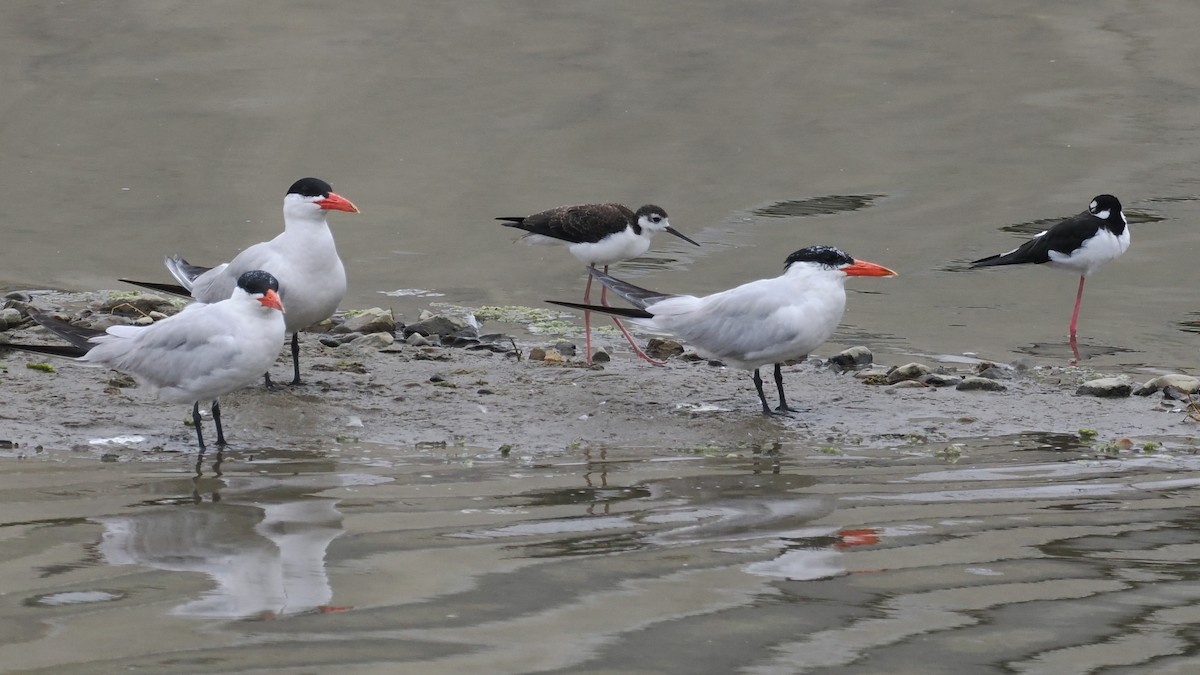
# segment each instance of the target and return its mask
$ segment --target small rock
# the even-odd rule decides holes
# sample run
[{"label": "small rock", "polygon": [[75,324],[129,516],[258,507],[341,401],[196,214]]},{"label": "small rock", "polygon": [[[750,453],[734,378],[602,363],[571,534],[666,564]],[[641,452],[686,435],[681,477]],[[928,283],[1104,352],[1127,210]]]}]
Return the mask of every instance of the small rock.
[{"label": "small rock", "polygon": [[938,373],[931,373],[918,378],[917,381],[932,387],[940,387],[955,386],[959,384],[963,381],[962,377]]},{"label": "small rock", "polygon": [[1013,378],[1012,374],[1002,367],[993,365],[978,371],[978,376],[981,377],[996,380],[1008,380]]},{"label": "small rock", "polygon": [[683,354],[684,348],[682,344],[675,340],[659,338],[651,338],[647,344],[645,351],[651,357],[661,360],[665,360],[671,357]]},{"label": "small rock", "polygon": [[151,316],[147,315],[145,316],[141,316],[133,320],[133,325],[140,326],[146,326],[150,325],[154,323],[154,320]]},{"label": "small rock", "polygon": [[445,377],[439,373],[436,373],[430,377],[427,381],[434,383],[445,382]]},{"label": "small rock", "polygon": [[429,346],[431,343],[427,338],[419,333],[414,332],[414,333],[409,334],[405,341],[408,344],[412,346]]},{"label": "small rock", "polygon": [[611,356],[607,351],[601,350],[597,350],[592,356],[592,363],[607,363],[611,361]]},{"label": "small rock", "polygon": [[926,365],[914,362],[896,368],[890,371],[887,375],[887,380],[889,384],[893,384],[899,381],[917,379],[930,373],[931,369]]},{"label": "small rock", "polygon": [[107,382],[108,386],[116,388],[133,388],[138,386],[137,381],[131,376],[121,373],[114,373]]},{"label": "small rock", "polygon": [[14,301],[27,303],[32,302],[33,298],[29,293],[18,291],[12,291],[3,296],[6,301]]},{"label": "small rock", "polygon": [[134,293],[110,296],[98,302],[95,306],[98,312],[110,314],[122,314],[128,316],[145,316],[152,312],[173,313],[174,305],[168,300],[153,293]]},{"label": "small rock", "polygon": [[1004,391],[1008,388],[996,380],[977,376],[967,376],[956,386],[956,390],[961,391]]},{"label": "small rock", "polygon": [[567,341],[559,341],[552,347],[561,354],[565,356],[571,357],[575,356],[577,352],[577,348],[575,344]]},{"label": "small rock", "polygon": [[1099,378],[1085,382],[1076,390],[1076,394],[1090,396],[1112,398],[1129,397],[1132,392],[1132,383],[1125,376]]},{"label": "small rock", "polygon": [[365,426],[362,420],[359,416],[348,416],[346,419],[346,426],[353,428],[361,428]]},{"label": "small rock", "polygon": [[1141,396],[1147,396],[1161,390],[1171,387],[1188,394],[1194,394],[1200,391],[1200,378],[1179,374],[1170,374],[1153,378],[1131,393]]},{"label": "small rock", "polygon": [[381,349],[389,346],[393,344],[395,340],[394,336],[389,332],[376,332],[361,336],[348,343],[352,347],[364,349]]},{"label": "small rock", "polygon": [[542,361],[546,359],[547,350],[541,347],[534,347],[529,351],[528,359],[532,361]]},{"label": "small rock", "polygon": [[406,337],[414,333],[418,333],[426,337],[433,335],[442,336],[446,335],[464,337],[477,337],[478,330],[462,318],[443,315],[433,315],[428,318],[404,327],[403,332]]},{"label": "small rock", "polygon": [[872,365],[862,370],[858,370],[851,375],[858,379],[864,379],[876,377],[880,377],[886,380],[889,370],[885,367],[876,365]]},{"label": "small rock", "polygon": [[566,363],[568,359],[565,357],[555,349],[551,349],[546,351],[542,360],[544,362],[558,364]]},{"label": "small rock", "polygon": [[927,385],[917,380],[902,380],[892,384],[887,388],[892,389],[909,389],[907,388],[920,389],[927,388]]},{"label": "small rock", "polygon": [[356,313],[348,318],[339,326],[335,328],[334,332],[342,333],[347,332],[357,332],[367,334],[383,332],[392,333],[396,327],[395,317],[391,309],[383,309],[374,307]]},{"label": "small rock", "polygon": [[854,346],[842,351],[830,358],[831,363],[843,369],[859,368],[873,364],[873,354],[866,346]]},{"label": "small rock", "polygon": [[13,308],[7,308],[0,311],[0,331],[18,327],[23,321],[22,313],[17,309]]}]

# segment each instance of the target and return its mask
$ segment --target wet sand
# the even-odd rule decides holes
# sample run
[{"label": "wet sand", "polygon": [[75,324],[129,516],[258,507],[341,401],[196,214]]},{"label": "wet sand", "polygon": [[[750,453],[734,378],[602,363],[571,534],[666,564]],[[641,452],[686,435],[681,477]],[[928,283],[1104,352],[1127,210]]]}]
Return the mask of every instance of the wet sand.
[{"label": "wet sand", "polygon": [[[1012,370],[1004,392],[957,391],[953,387],[909,389],[867,384],[825,363],[841,347],[830,342],[810,361],[784,369],[789,402],[806,410],[791,417],[764,418],[748,372],[679,357],[658,368],[636,360],[614,330],[604,329],[598,343],[616,351],[612,362],[590,369],[574,358],[562,363],[529,360],[532,346],[550,346],[561,337],[508,337],[499,344],[516,347],[521,354],[397,343],[382,349],[320,344],[318,334],[307,334],[301,359],[306,385],[274,392],[255,385],[233,393],[221,402],[227,433],[234,447],[323,451],[349,439],[399,448],[431,444],[484,450],[507,447],[532,454],[575,452],[582,448],[647,447],[736,449],[785,442],[819,446],[886,447],[912,437],[946,440],[1032,432],[1071,434],[1088,427],[1107,440],[1190,438],[1196,427],[1179,401],[1164,401],[1161,396],[1103,399],[1074,394],[1080,382],[1102,375],[1086,368],[1038,366],[1024,372]],[[101,440],[136,435],[142,439],[115,454],[125,460],[153,450],[192,452],[195,433],[182,423],[191,410],[156,403],[127,382],[114,387],[114,372],[13,351],[4,363],[6,438],[19,442],[25,453],[36,447],[114,452]],[[4,333],[9,342],[30,342],[45,339],[35,327]],[[959,375],[975,374],[975,363],[929,363]],[[483,324],[482,332],[521,331],[519,324]],[[290,356],[284,349],[275,370],[290,369]],[[27,367],[44,361],[55,367],[52,373]],[[69,296],[76,306],[91,296]]]}]

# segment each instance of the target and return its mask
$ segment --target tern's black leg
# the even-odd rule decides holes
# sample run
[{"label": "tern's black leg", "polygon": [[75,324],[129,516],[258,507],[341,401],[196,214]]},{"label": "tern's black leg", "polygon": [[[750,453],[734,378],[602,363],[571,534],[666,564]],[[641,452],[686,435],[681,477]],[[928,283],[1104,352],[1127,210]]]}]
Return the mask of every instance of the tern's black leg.
[{"label": "tern's black leg", "polygon": [[780,363],[774,364],[774,378],[778,393],[779,401],[779,405],[775,410],[781,412],[800,412],[800,411],[787,405],[783,384],[783,378]]},{"label": "tern's black leg", "polygon": [[198,400],[193,404],[193,415],[192,419],[196,432],[197,439],[200,452],[203,453],[206,448],[204,443],[201,425],[201,419]]},{"label": "tern's black leg", "polygon": [[224,437],[220,414],[220,409],[218,401],[215,398],[212,403],[211,410],[216,429],[217,438],[216,443],[219,449],[225,447],[227,444]]},{"label": "tern's black leg", "polygon": [[760,374],[759,369],[755,369],[752,378],[762,405],[764,415],[771,416],[777,414],[771,410],[766,400],[763,388],[763,383]]},{"label": "tern's black leg", "polygon": [[300,348],[298,336],[298,332],[294,332],[292,336],[291,345],[291,352],[293,360],[294,372],[294,378],[290,384],[293,386],[301,385],[302,383],[300,374],[299,357]]}]

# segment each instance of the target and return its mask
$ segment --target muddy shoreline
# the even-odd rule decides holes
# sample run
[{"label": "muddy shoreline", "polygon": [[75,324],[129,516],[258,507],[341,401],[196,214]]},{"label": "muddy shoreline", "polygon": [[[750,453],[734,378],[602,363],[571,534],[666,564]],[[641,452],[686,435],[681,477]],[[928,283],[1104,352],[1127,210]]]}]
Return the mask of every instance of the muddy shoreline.
[{"label": "muddy shoreline", "polygon": [[[563,338],[526,333],[522,325],[493,321],[482,330],[509,334],[521,354],[436,346],[411,346],[400,340],[383,348],[355,345],[327,346],[315,332],[304,335],[302,359],[306,385],[275,392],[254,385],[225,397],[221,403],[231,453],[261,448],[325,451],[352,444],[387,447],[444,446],[542,456],[593,448],[652,448],[694,452],[736,452],[749,448],[796,444],[837,452],[858,447],[925,446],[1019,433],[1077,436],[1080,429],[1094,430],[1096,444],[1110,444],[1127,437],[1137,448],[1148,442],[1192,445],[1197,426],[1179,401],[1165,401],[1161,395],[1107,399],[1075,395],[1077,384],[1101,375],[1084,368],[1035,364],[1003,381],[1005,392],[959,391],[949,388],[871,385],[828,366],[827,359],[842,348],[830,343],[806,362],[784,370],[789,400],[808,410],[789,418],[761,417],[748,373],[677,357],[658,368],[638,361],[611,335],[600,339],[616,351],[611,362],[588,369],[575,357],[562,364],[528,359],[529,350]],[[149,459],[160,455],[195,452],[193,430],[185,424],[189,410],[152,400],[114,372],[80,366],[64,360],[51,361],[53,372],[30,366],[47,359],[6,349],[0,356],[4,404],[0,411],[0,440],[18,457],[61,449],[111,460]],[[38,293],[35,303],[44,307],[80,307],[105,294]],[[12,342],[38,340],[41,331],[28,325],[2,334]],[[971,374],[976,365],[928,363],[958,375]],[[876,366],[905,364],[898,354],[876,354]],[[291,366],[283,350],[276,367],[281,373]],[[1129,374],[1138,383],[1147,377]]]}]

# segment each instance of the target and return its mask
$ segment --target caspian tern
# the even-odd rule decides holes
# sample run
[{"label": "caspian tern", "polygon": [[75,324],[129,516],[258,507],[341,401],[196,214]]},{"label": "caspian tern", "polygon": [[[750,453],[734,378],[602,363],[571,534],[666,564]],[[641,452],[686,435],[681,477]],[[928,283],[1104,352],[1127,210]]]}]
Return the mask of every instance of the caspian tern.
[{"label": "caspian tern", "polygon": [[[534,244],[566,244],[570,253],[589,267],[589,277],[585,288],[584,303],[590,303],[591,271],[602,264],[606,274],[610,264],[639,256],[648,250],[652,236],[659,231],[665,231],[695,245],[700,245],[671,226],[666,213],[660,206],[644,205],[635,212],[623,205],[615,203],[562,206],[525,217],[497,217],[506,226],[526,230],[523,239]],[[651,363],[658,365],[663,364],[645,354],[615,315],[612,319],[624,335],[637,355]],[[589,312],[584,311],[586,362],[590,365],[592,361]],[[601,306],[607,306],[606,288],[601,290]]]},{"label": "caspian tern", "polygon": [[814,246],[795,251],[786,260],[784,273],[778,277],[754,281],[709,296],[670,295],[638,287],[598,271],[592,272],[600,282],[634,305],[636,309],[605,307],[558,301],[550,303],[590,311],[603,312],[633,319],[651,328],[672,334],[691,344],[701,355],[753,373],[753,380],[765,415],[773,414],[764,394],[759,368],[774,363],[774,376],[779,398],[778,413],[796,412],[786,403],[781,368],[782,362],[803,357],[826,341],[833,333],[842,318],[846,299],[844,285],[847,276],[895,276],[895,272],[878,264],[855,260],[839,249],[827,246]]},{"label": "caspian tern", "polygon": [[270,274],[259,269],[241,274],[229,298],[211,304],[193,303],[177,314],[145,327],[120,325],[101,331],[75,326],[34,310],[29,313],[39,324],[71,343],[67,345],[7,344],[3,346],[41,354],[70,357],[86,365],[105,366],[131,375],[161,399],[170,402],[191,402],[198,444],[202,453],[205,448],[200,421],[199,401],[212,400],[211,413],[216,426],[217,446],[226,446],[217,397],[252,383],[276,360],[285,334],[284,306],[278,293],[279,282]]},{"label": "caspian tern", "polygon": [[[310,177],[296,181],[286,193],[283,207],[285,230],[273,239],[250,246],[229,262],[210,268],[192,265],[178,255],[166,257],[163,262],[180,285],[136,281],[125,279],[121,281],[153,289],[192,297],[201,302],[212,303],[228,297],[240,275],[249,270],[261,269],[271,273],[279,280],[281,297],[288,307],[286,318],[287,330],[292,333],[291,348],[294,371],[293,385],[301,385],[298,332],[331,316],[345,295],[348,281],[327,222],[327,212],[333,210],[359,214],[359,209],[347,199],[335,193],[326,181]],[[268,372],[264,380],[269,387],[271,382]]]},{"label": "caspian tern", "polygon": [[1103,265],[1124,253],[1130,247],[1130,230],[1119,199],[1111,195],[1103,194],[1092,199],[1088,209],[1056,224],[1011,251],[973,261],[971,267],[981,267],[1020,264],[1047,264],[1052,267],[1069,270],[1080,274],[1077,296],[1069,328],[1070,342],[1075,349],[1077,322],[1086,277]]}]

